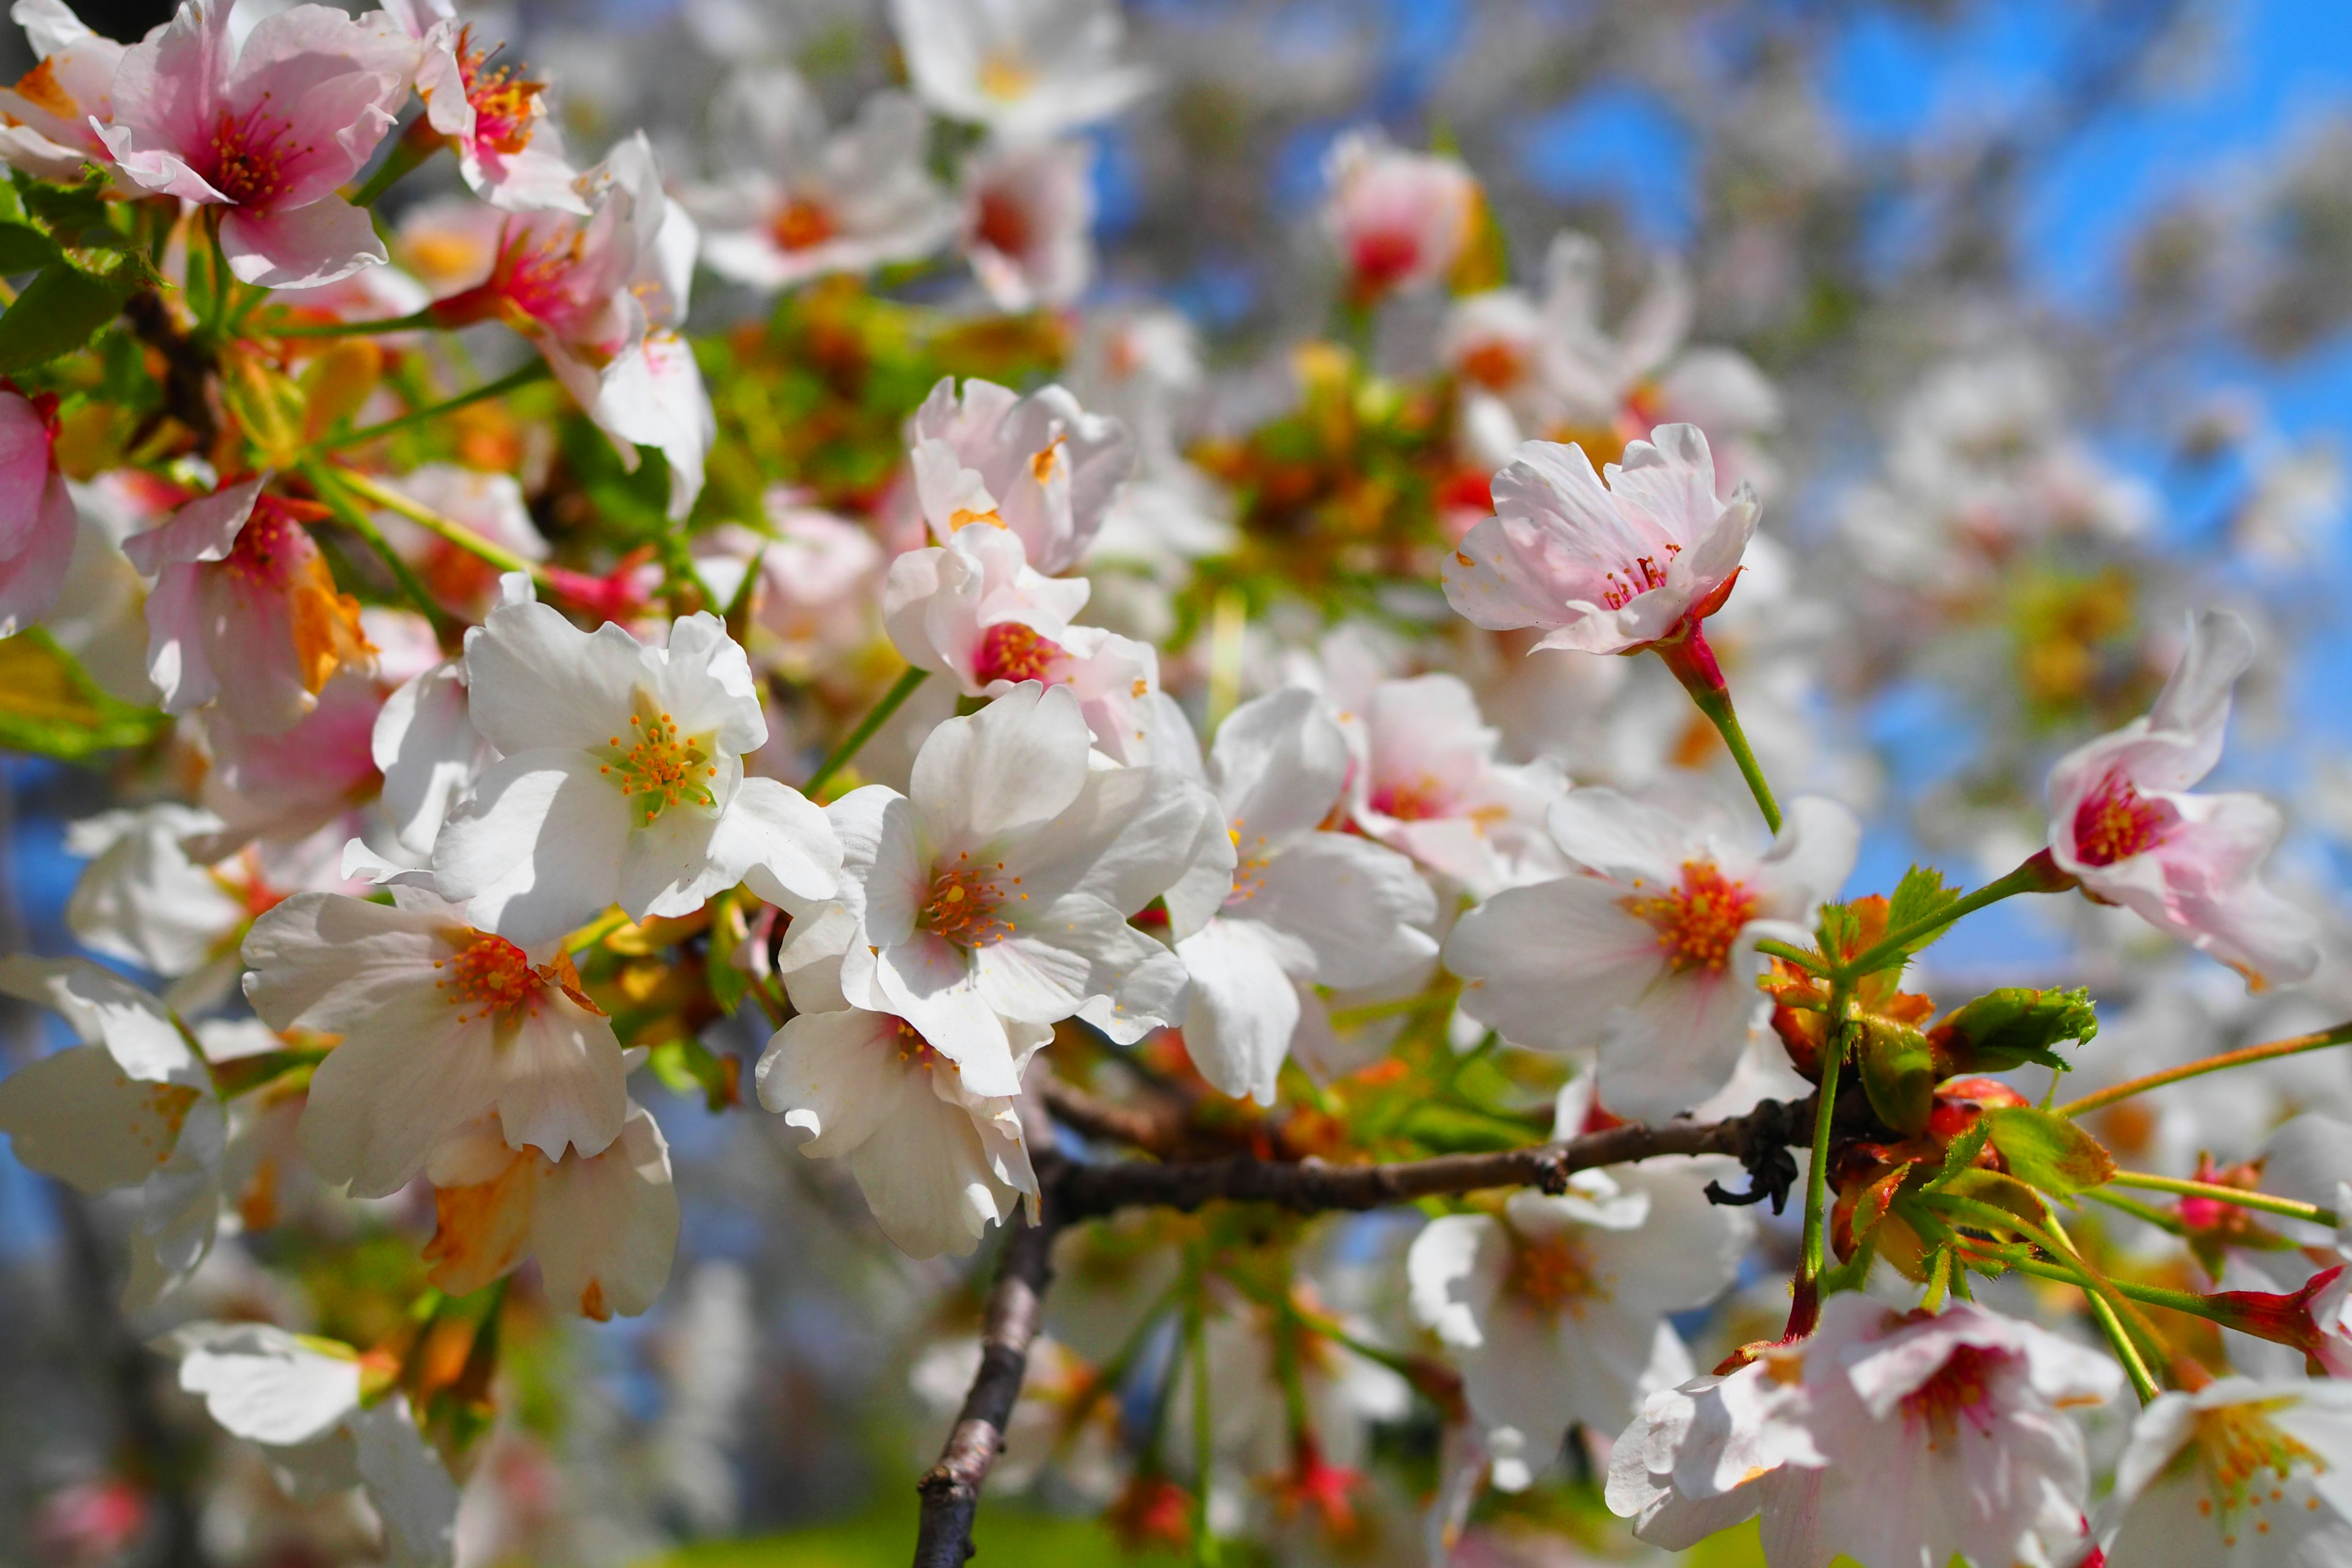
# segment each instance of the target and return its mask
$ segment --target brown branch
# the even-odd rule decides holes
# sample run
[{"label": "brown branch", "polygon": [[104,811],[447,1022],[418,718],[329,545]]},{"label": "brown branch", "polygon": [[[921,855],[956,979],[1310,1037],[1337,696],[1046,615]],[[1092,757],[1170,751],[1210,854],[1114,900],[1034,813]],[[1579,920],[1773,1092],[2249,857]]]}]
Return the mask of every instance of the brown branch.
[{"label": "brown branch", "polygon": [[1179,1106],[1165,1103],[1154,1109],[1132,1107],[1108,1100],[1040,1068],[1034,1069],[1031,1084],[1055,1119],[1091,1141],[1126,1145],[1163,1158],[1178,1152],[1183,1140],[1183,1110]]},{"label": "brown branch", "polygon": [[[176,323],[160,291],[147,289],[125,300],[122,312],[137,339],[154,350],[164,363],[163,414],[177,420],[194,435],[201,449],[208,451],[220,427],[212,391],[213,365],[209,358]],[[151,417],[128,445],[134,449],[148,437],[156,420]]]},{"label": "brown branch", "polygon": [[[1025,1373],[1028,1352],[1042,1321],[1043,1298],[1052,1277],[1051,1248],[1059,1225],[1055,1206],[1047,1207],[1040,1223],[1012,1229],[986,1305],[981,1365],[937,1464],[919,1480],[920,1517],[914,1562],[917,1568],[960,1568],[973,1552],[971,1534],[982,1486],[1000,1454]],[[1038,1163],[1038,1173],[1050,1203],[1056,1178],[1070,1168],[1050,1153]]]},{"label": "brown branch", "polygon": [[[1041,1223],[1011,1230],[986,1306],[982,1363],[939,1461],[918,1484],[921,1505],[914,1568],[960,1568],[973,1553],[971,1533],[981,1488],[1001,1452],[1042,1315],[1055,1237],[1064,1226],[1137,1205],[1191,1210],[1217,1200],[1271,1203],[1301,1211],[1364,1210],[1420,1197],[1529,1184],[1557,1194],[1575,1171],[1674,1154],[1727,1154],[1758,1173],[1790,1146],[1809,1142],[1813,1115],[1810,1100],[1763,1102],[1744,1116],[1711,1123],[1677,1121],[1657,1127],[1630,1123],[1557,1142],[1491,1153],[1450,1155],[1386,1164],[1337,1165],[1312,1159],[1290,1163],[1241,1157],[1180,1163],[1079,1163],[1042,1149],[1034,1159],[1043,1200]],[[1066,1125],[1143,1147],[1142,1141],[1113,1130],[1149,1113],[1126,1110],[1048,1079],[1039,1085],[1041,1096]]]}]

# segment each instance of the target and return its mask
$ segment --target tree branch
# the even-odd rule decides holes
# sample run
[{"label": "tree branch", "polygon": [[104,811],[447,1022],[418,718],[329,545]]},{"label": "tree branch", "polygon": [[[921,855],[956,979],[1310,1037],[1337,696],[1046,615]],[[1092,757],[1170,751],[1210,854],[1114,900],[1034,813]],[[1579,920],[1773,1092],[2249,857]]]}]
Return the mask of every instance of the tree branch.
[{"label": "tree branch", "polygon": [[[914,1559],[915,1568],[960,1568],[973,1553],[971,1535],[981,1488],[1003,1447],[1005,1434],[1025,1375],[1027,1354],[1042,1320],[1043,1299],[1052,1276],[1051,1250],[1059,1225],[1054,1205],[1046,1207],[1040,1222],[1011,1230],[986,1306],[980,1367],[940,1458],[918,1483],[921,1511]],[[1040,1184],[1050,1199],[1058,1176],[1070,1168],[1049,1153],[1039,1163]]]},{"label": "tree branch", "polygon": [[[1450,1155],[1387,1164],[1336,1165],[1312,1159],[1291,1163],[1242,1157],[1179,1163],[1081,1163],[1042,1149],[1034,1156],[1042,1198],[1042,1223],[1011,1229],[986,1307],[981,1365],[938,1463],[917,1484],[921,1501],[914,1568],[960,1568],[973,1552],[971,1534],[981,1489],[1003,1448],[1052,1276],[1051,1249],[1057,1232],[1069,1224],[1140,1205],[1192,1211],[1217,1200],[1271,1203],[1304,1212],[1369,1209],[1428,1196],[1528,1184],[1557,1194],[1575,1171],[1673,1154],[1727,1154],[1738,1159],[1759,1181],[1788,1147],[1809,1140],[1814,1100],[1763,1102],[1744,1116],[1711,1123],[1677,1121],[1657,1127],[1628,1123],[1560,1142],[1492,1153]],[[1147,1148],[1140,1134],[1159,1132],[1156,1119],[1118,1107],[1049,1079],[1038,1086],[1054,1115],[1080,1131]]]}]

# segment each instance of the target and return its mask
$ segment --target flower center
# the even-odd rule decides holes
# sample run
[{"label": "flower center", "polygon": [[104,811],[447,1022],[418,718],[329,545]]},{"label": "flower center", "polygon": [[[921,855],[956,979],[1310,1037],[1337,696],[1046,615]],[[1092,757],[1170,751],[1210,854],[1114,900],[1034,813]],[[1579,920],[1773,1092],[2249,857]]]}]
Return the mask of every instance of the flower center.
[{"label": "flower center", "polygon": [[1421,256],[1420,237],[1408,227],[1374,229],[1356,237],[1351,248],[1352,268],[1360,285],[1370,289],[1384,289],[1412,273]]},{"label": "flower center", "polygon": [[1452,793],[1436,778],[1424,773],[1406,780],[1383,783],[1373,790],[1370,803],[1373,810],[1394,818],[1412,821],[1435,819],[1453,815]]},{"label": "flower center", "polygon": [[2105,867],[2141,853],[2162,842],[2179,822],[2178,811],[2167,802],[2147,800],[2121,773],[2108,774],[2096,793],[2084,802],[2075,814],[2074,827],[2076,858],[2087,866]]},{"label": "flower center", "polygon": [[631,804],[639,826],[648,826],[667,810],[685,803],[709,810],[718,804],[709,786],[718,775],[709,736],[684,736],[670,713],[654,711],[642,691],[631,718],[627,747],[620,735],[611,736],[599,773],[614,777]]},{"label": "flower center", "polygon": [[1989,1395],[1990,1377],[1999,1363],[1999,1355],[1969,1345],[1960,1345],[1933,1376],[1901,1400],[1905,1415],[1927,1426],[1931,1449],[1956,1434],[1959,1418],[1966,1416],[1980,1434],[1990,1430],[1993,1414]]},{"label": "flower center", "polygon": [[281,591],[289,585],[297,570],[310,558],[309,539],[303,529],[281,508],[269,504],[275,498],[259,498],[221,566],[242,584]]},{"label": "flower center", "polygon": [[929,1068],[946,1064],[946,1059],[907,1021],[898,1020],[897,1058],[903,1064]]},{"label": "flower center", "polygon": [[1503,392],[1518,385],[1527,374],[1526,358],[1515,345],[1499,340],[1490,340],[1476,344],[1462,355],[1458,373],[1465,379],[1496,392]]},{"label": "flower center", "polygon": [[1015,193],[992,186],[981,192],[974,227],[976,237],[984,246],[1008,257],[1020,257],[1029,250],[1034,228],[1028,209]]},{"label": "flower center", "polygon": [[211,137],[209,168],[202,172],[209,184],[233,205],[247,206],[264,204],[284,186],[282,164],[290,152],[310,150],[290,148],[286,144],[292,129],[287,121],[266,114],[258,107],[241,119],[226,110],[221,112]]},{"label": "flower center", "polygon": [[301,523],[313,510],[309,504],[267,494],[259,499],[220,566],[239,587],[285,596],[289,616],[294,658],[308,690],[316,694],[345,662],[356,662],[372,649],[360,626],[358,602],[336,591],[331,574]]},{"label": "flower center", "polygon": [[788,201],[771,224],[771,236],[781,250],[795,252],[813,247],[833,237],[838,230],[830,210],[822,204],[796,195]]},{"label": "flower center", "polygon": [[495,935],[468,930],[464,935],[470,940],[448,959],[435,962],[434,968],[444,975],[434,984],[459,1011],[457,1023],[463,1024],[495,1015],[503,1022],[512,1022],[522,1009],[534,1006],[546,983],[519,946]]},{"label": "flower center", "polygon": [[[2294,1403],[2290,1398],[2225,1406],[2196,1414],[2196,1448],[2210,1496],[2199,1500],[2200,1515],[2211,1519],[2218,1508],[2223,1545],[2235,1546],[2245,1512],[2258,1513],[2266,1503],[2283,1500],[2284,1488],[2300,1464],[2315,1474],[2329,1468],[2320,1457],[2270,1419],[2268,1413]],[[2267,1534],[2272,1530],[2268,1520],[2254,1518],[2256,1533]],[[2309,1498],[2305,1506],[2316,1509],[2317,1498]]]},{"label": "flower center", "polygon": [[[1003,862],[986,867],[971,865],[967,852],[959,855],[956,864],[935,874],[926,903],[919,915],[918,923],[944,940],[966,947],[985,946],[1009,936],[1013,929],[995,913],[1022,879],[1014,877],[1001,884]],[[1012,896],[1025,900],[1026,893]]]},{"label": "flower center", "polygon": [[1014,101],[1026,95],[1035,83],[1036,74],[1016,53],[1000,48],[990,52],[981,64],[978,74],[979,86],[984,94],[1001,102]]},{"label": "flower center", "polygon": [[1680,886],[1654,896],[1638,896],[1625,900],[1625,908],[1656,930],[1660,944],[1675,972],[1724,969],[1741,929],[1755,916],[1759,900],[1743,884],[1727,879],[1712,861],[1691,861],[1684,863]]},{"label": "flower center", "polygon": [[1513,1294],[1539,1310],[1555,1314],[1564,1310],[1580,1316],[1584,1300],[1604,1294],[1581,1251],[1568,1238],[1539,1239],[1516,1235],[1507,1286]]},{"label": "flower center", "polygon": [[1015,683],[1034,679],[1053,684],[1056,663],[1067,658],[1067,649],[1023,623],[1003,622],[989,626],[983,634],[975,662],[975,678],[982,686],[1000,679]]},{"label": "flower center", "polygon": [[[1613,570],[1606,574],[1602,601],[1607,609],[1617,610],[1642,595],[1664,584],[1667,577],[1666,566],[1651,555],[1634,558],[1621,570]],[[1669,542],[1664,545],[1666,564],[1682,548],[1679,544]]]},{"label": "flower center", "polygon": [[488,62],[498,49],[470,48],[470,28],[460,31],[457,52],[460,77],[466,97],[476,116],[473,138],[477,147],[509,155],[522,152],[530,141],[534,101],[546,84],[518,78],[509,65],[488,68]]}]

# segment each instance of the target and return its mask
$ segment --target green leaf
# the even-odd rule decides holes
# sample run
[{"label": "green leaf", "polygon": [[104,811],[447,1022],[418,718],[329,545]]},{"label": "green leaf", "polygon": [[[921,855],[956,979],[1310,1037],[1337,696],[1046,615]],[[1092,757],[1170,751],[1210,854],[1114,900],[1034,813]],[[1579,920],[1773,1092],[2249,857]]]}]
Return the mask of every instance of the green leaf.
[{"label": "green leaf", "polygon": [[[1979,1168],[1964,1171],[1938,1188],[1938,1194],[1971,1200],[2004,1211],[2036,1227],[2045,1226],[2049,1214],[2040,1195],[2023,1182],[2011,1175]],[[1990,1224],[1979,1215],[1945,1212],[1942,1216],[1947,1223],[1976,1229],[1988,1229]],[[1934,1208],[1936,1194],[1927,1194],[1921,1200]]]},{"label": "green leaf", "polygon": [[125,704],[105,692],[46,632],[37,628],[0,641],[0,747],[77,763],[101,752],[140,746],[152,738],[167,721],[163,712]]},{"label": "green leaf", "polygon": [[681,1094],[701,1093],[709,1110],[717,1114],[735,1103],[738,1090],[737,1072],[732,1058],[721,1059],[695,1040],[672,1038],[652,1047],[646,1064],[666,1086]]},{"label": "green leaf", "polygon": [[[1891,932],[1904,930],[1921,921],[1931,918],[1958,900],[1958,890],[1947,886],[1941,872],[1935,868],[1913,865],[1900,879],[1889,901],[1886,929]],[[1904,946],[1906,954],[1915,954],[1937,940],[1950,927],[1947,926]]]},{"label": "green leaf", "polygon": [[2086,1043],[2097,1035],[2097,1019],[2086,990],[2004,988],[1985,994],[1948,1016],[1930,1031],[1931,1037],[1949,1053],[1956,1072],[2000,1072],[2032,1062],[2060,1071],[2071,1070],[2051,1047],[2067,1040]]},{"label": "green leaf", "polygon": [[1867,1015],[1857,1021],[1859,1067],[1863,1084],[1874,1109],[1884,1122],[1901,1132],[1915,1135],[1925,1131],[1928,1122],[1937,1075],[1935,1053],[1926,1036],[1916,1028]]},{"label": "green leaf", "polygon": [[1853,910],[1844,902],[1823,904],[1820,912],[1817,932],[1822,952],[1832,955],[1844,955],[1853,953],[1860,939],[1860,922]]},{"label": "green leaf", "polygon": [[116,274],[133,271],[126,268],[106,276],[93,275],[62,258],[44,268],[0,317],[0,374],[30,370],[79,349],[116,316],[137,285],[116,281]]},{"label": "green leaf", "polygon": [[71,238],[88,228],[105,225],[109,217],[108,205],[101,194],[106,182],[101,174],[75,186],[67,186],[20,177],[16,188],[24,210],[52,231]]},{"label": "green leaf", "polygon": [[61,259],[63,254],[56,242],[39,229],[20,223],[0,222],[0,275],[13,275],[37,269]]},{"label": "green leaf", "polygon": [[1990,1130],[1990,1140],[2016,1177],[2045,1192],[2070,1194],[2105,1184],[2116,1173],[2114,1160],[2099,1142],[2073,1121],[2031,1107],[1996,1107],[1984,1112],[1981,1121]]},{"label": "green leaf", "polygon": [[1930,1184],[1932,1190],[1946,1187],[1962,1172],[1972,1168],[1989,1140],[1991,1129],[1980,1115],[1969,1129],[1952,1141],[1947,1150],[1944,1163],[1937,1178]]}]

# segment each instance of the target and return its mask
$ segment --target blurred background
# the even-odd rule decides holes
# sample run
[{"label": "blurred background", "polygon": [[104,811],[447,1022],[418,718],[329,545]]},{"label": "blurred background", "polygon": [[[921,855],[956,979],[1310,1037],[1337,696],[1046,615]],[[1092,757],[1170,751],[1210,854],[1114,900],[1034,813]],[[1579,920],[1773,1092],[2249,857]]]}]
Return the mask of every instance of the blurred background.
[{"label": "blurred background", "polygon": [[[1481,179],[1511,251],[1511,276],[1535,279],[1553,234],[1577,228],[1601,240],[1614,320],[1676,258],[1694,284],[1693,340],[1748,354],[1779,389],[1767,531],[1788,545],[1800,585],[1833,593],[1860,575],[1925,573],[1945,587],[1977,568],[1955,557],[1885,565],[1857,542],[1856,519],[1933,510],[1952,501],[1917,447],[1972,442],[2085,543],[2058,563],[2004,575],[1997,613],[1927,640],[1875,624],[1864,608],[1803,650],[1822,690],[1809,698],[1838,791],[1874,810],[1859,883],[1884,887],[1915,856],[1939,856],[1971,879],[2020,849],[1989,815],[2055,745],[2140,712],[2191,604],[2231,603],[2257,624],[2265,657],[2242,691],[2229,781],[2266,789],[2294,821],[2279,875],[2339,907],[2352,873],[2352,581],[2341,529],[2352,431],[2352,9],[2336,0],[1129,0],[1128,56],[1157,72],[1140,106],[1092,134],[1100,253],[1092,301],[1162,300],[1197,326],[1210,371],[1204,431],[1245,430],[1296,392],[1280,351],[1324,328],[1331,285],[1323,159],[1336,138],[1375,124],[1407,146],[1454,150]],[[913,1480],[961,1391],[936,1335],[968,1311],[967,1268],[908,1262],[882,1244],[845,1177],[799,1157],[772,1118],[709,1115],[698,1100],[646,1086],[668,1132],[687,1215],[679,1264],[665,1303],[645,1319],[567,1331],[531,1357],[515,1433],[493,1440],[494,1500],[476,1506],[488,1561],[846,1564],[904,1560]],[[198,1538],[198,1477],[217,1508],[219,1467],[257,1467],[238,1499],[266,1527],[274,1497],[254,1459],[202,1447],[179,1398],[113,1309],[121,1215],[0,1159],[0,1562],[106,1563],[133,1542]],[[730,68],[789,62],[818,87],[836,118],[901,69],[880,6],[824,0],[538,3],[479,13],[479,29],[552,83],[575,157],[642,126],[685,174],[722,162],[707,107]],[[2156,980],[2125,963],[2105,927],[1971,926],[1937,954],[1939,973],[2100,983],[2125,1039],[2162,1013],[2166,1026],[2216,1043],[2284,1031],[2210,964]],[[73,952],[68,825],[108,803],[102,776],[8,757],[0,949]],[[1045,1509],[983,1528],[1003,1561],[1103,1561],[1111,1538]],[[1436,307],[1390,312],[1375,363],[1407,374],[1430,356]],[[2351,1001],[2341,931],[2315,991],[2284,1005],[2340,1018]],[[82,5],[103,33],[131,38],[166,13],[129,0]],[[719,327],[758,308],[713,282],[697,301],[698,326]],[[310,1533],[255,1527],[240,1539],[283,1542],[269,1563],[327,1559]],[[1571,1563],[1580,1548],[1487,1544],[1488,1561]],[[42,1047],[39,1020],[13,1014],[17,1059]]]}]

